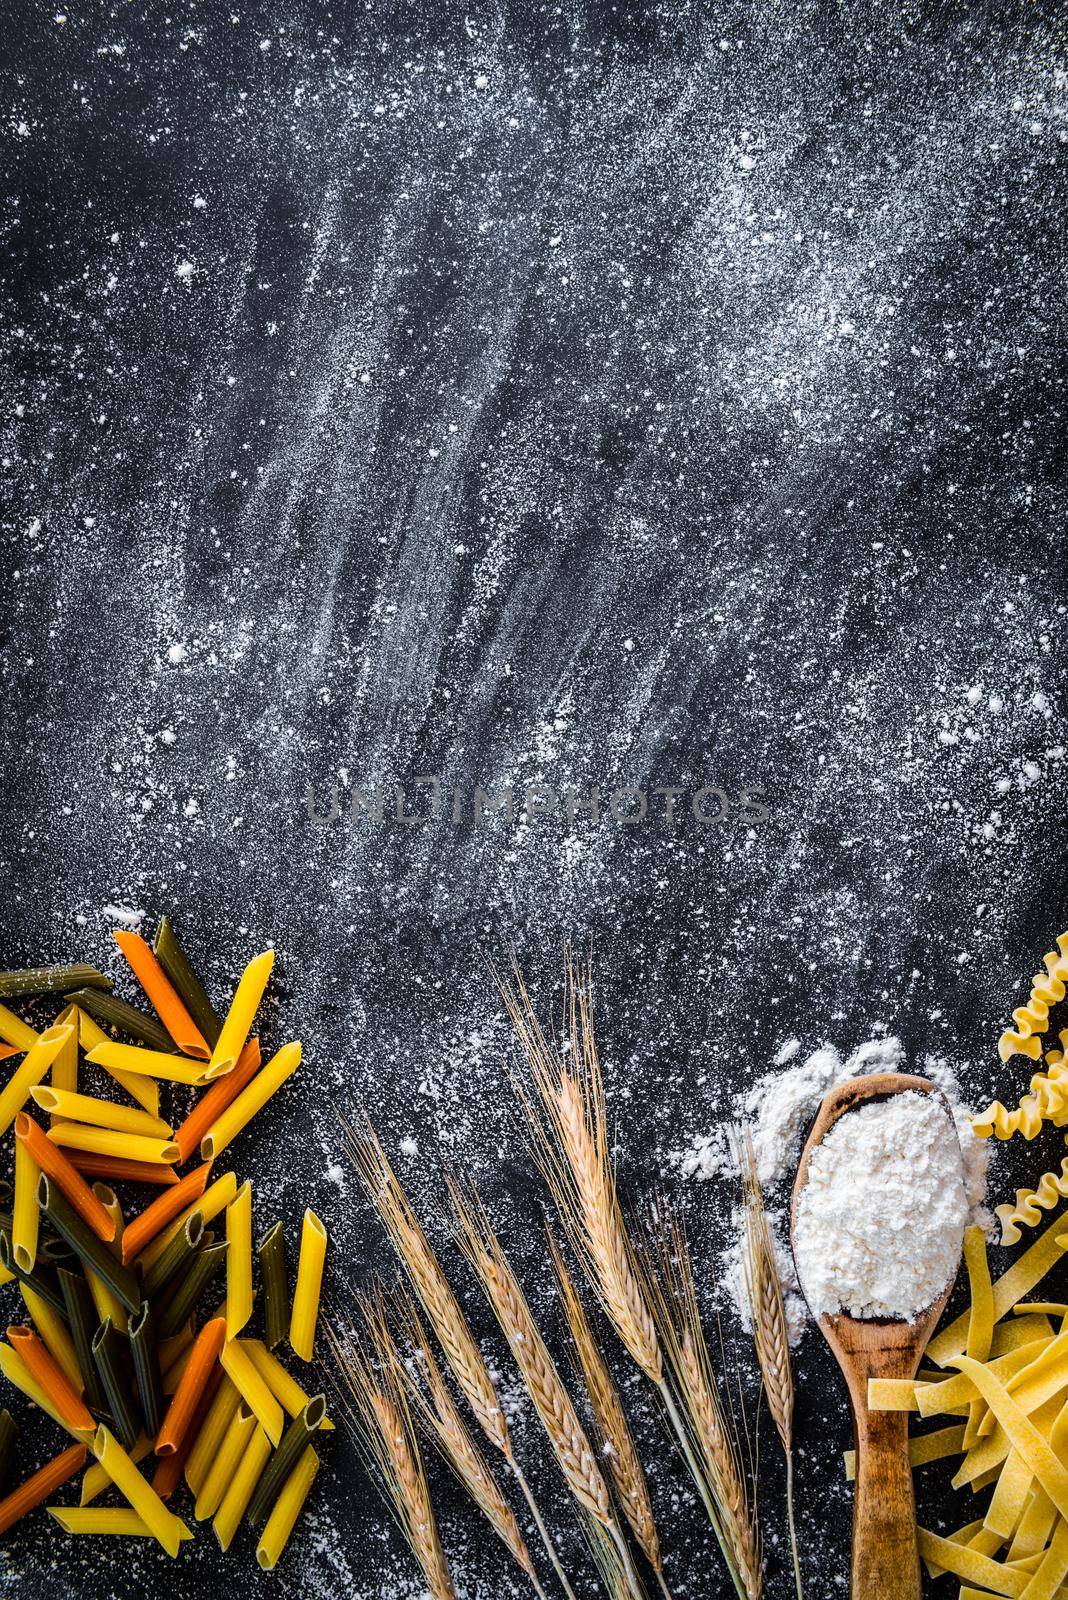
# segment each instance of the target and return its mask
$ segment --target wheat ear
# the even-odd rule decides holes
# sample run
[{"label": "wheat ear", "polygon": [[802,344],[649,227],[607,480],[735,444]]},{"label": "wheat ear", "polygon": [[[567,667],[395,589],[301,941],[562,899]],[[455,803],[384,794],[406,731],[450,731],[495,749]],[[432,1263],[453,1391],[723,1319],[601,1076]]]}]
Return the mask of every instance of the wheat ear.
[{"label": "wheat ear", "polygon": [[743,1276],[754,1343],[768,1406],[786,1458],[786,1489],[788,1522],[797,1600],[803,1599],[793,1500],[793,1430],[794,1386],[784,1298],[772,1235],[766,1213],[750,1129],[735,1128],[732,1133],[732,1146],[742,1185],[744,1229],[742,1243]]},{"label": "wheat ear", "polygon": [[531,1582],[540,1600],[546,1599],[514,1514],[462,1417],[435,1358],[429,1337],[413,1304],[406,1296],[401,1298],[403,1324],[418,1358],[422,1384],[409,1375],[409,1388],[413,1404],[425,1430],[448,1463],[457,1479]]},{"label": "wheat ear", "polygon": [[762,1588],[762,1569],[757,1520],[735,1430],[724,1415],[698,1309],[691,1256],[683,1224],[662,1200],[657,1207],[650,1241],[647,1280],[663,1342],[674,1379],[674,1391],[664,1390],[669,1412],[676,1407],[676,1393],[686,1422],[676,1421],[676,1429],[739,1595],[744,1600],[759,1600]]},{"label": "wheat ear", "polygon": [[580,1297],[552,1231],[547,1233],[564,1309],[591,1405],[601,1450],[621,1508],[639,1544],[657,1576],[663,1594],[671,1600],[663,1575],[663,1566],[650,1495],[635,1443],[616,1387],[595,1338]]},{"label": "wheat ear", "polygon": [[459,1387],[487,1438],[501,1452],[526,1502],[540,1538],[568,1600],[575,1598],[534,1495],[516,1457],[500,1400],[484,1360],[460,1306],[368,1117],[362,1112],[353,1120],[342,1119],[348,1152],[438,1340]]},{"label": "wheat ear", "polygon": [[514,988],[494,975],[524,1054],[534,1094],[516,1077],[514,1088],[529,1125],[533,1155],[551,1191],[571,1243],[596,1296],[632,1358],[656,1386],[663,1381],[663,1361],[655,1324],[645,1297],[619,1203],[608,1133],[605,1100],[595,1033],[591,975],[582,973],[568,954],[565,977],[564,1019],[569,1045],[567,1060],[547,1037],[535,1013],[517,964],[513,963]]},{"label": "wheat ear", "polygon": [[423,1463],[407,1403],[400,1361],[385,1324],[380,1305],[373,1300],[361,1302],[369,1339],[366,1347],[352,1331],[341,1336],[329,1324],[326,1329],[350,1403],[345,1408],[359,1448],[386,1497],[423,1572],[432,1600],[455,1600],[455,1590],[438,1534]]},{"label": "wheat ear", "polygon": [[556,1367],[473,1183],[464,1188],[450,1177],[449,1185],[460,1245],[487,1295],[567,1484],[578,1505],[600,1525],[617,1550],[635,1597],[640,1590],[630,1554],[615,1516],[608,1487],[572,1401]]}]

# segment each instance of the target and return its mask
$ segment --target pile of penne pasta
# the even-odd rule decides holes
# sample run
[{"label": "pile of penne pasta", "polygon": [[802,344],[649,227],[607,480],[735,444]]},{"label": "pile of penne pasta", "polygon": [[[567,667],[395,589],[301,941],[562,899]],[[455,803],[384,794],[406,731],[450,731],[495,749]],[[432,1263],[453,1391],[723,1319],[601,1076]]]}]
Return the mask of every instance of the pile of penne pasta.
[{"label": "pile of penne pasta", "polygon": [[[285,1342],[304,1363],[312,1358],[326,1245],[324,1226],[310,1209],[304,1215],[295,1288],[289,1300],[283,1223],[275,1222],[259,1242],[260,1337],[254,1337],[252,1188],[232,1171],[213,1173],[218,1158],[300,1064],[301,1044],[287,1042],[264,1064],[252,1029],[275,959],[269,950],[247,965],[224,1018],[218,1015],[165,917],[151,946],[135,932],[116,930],[114,937],[152,1012],[118,999],[104,973],[83,964],[0,973],[0,1056],[14,1063],[0,1094],[0,1137],[14,1135],[14,1180],[0,1199],[0,1282],[16,1284],[26,1311],[0,1344],[0,1371],[74,1441],[0,1500],[0,1534],[83,1470],[79,1505],[47,1504],[48,1513],[69,1534],[119,1534],[155,1538],[172,1557],[193,1533],[169,1503],[185,1480],[196,1521],[211,1520],[222,1551],[228,1549],[243,1522],[253,1531],[260,1568],[276,1566],[318,1471],[317,1434],[331,1428],[322,1394],[310,1398],[274,1353]],[[64,1009],[40,1033],[4,1002],[58,995]],[[0,1496],[6,1487],[19,1428],[8,1409],[0,1412]],[[177,1126],[161,1114],[161,1083],[191,1102]]]}]

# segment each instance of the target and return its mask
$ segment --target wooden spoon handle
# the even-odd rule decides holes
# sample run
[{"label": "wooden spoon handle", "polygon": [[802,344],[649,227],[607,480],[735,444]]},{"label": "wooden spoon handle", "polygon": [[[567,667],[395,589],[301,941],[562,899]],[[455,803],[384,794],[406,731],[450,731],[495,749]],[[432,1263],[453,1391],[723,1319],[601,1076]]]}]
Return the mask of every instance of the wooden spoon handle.
[{"label": "wooden spoon handle", "polygon": [[921,1578],[916,1534],[914,1490],[908,1455],[908,1415],[901,1412],[869,1412],[866,1406],[856,1407],[856,1474],[852,1557],[852,1600],[921,1600]]}]

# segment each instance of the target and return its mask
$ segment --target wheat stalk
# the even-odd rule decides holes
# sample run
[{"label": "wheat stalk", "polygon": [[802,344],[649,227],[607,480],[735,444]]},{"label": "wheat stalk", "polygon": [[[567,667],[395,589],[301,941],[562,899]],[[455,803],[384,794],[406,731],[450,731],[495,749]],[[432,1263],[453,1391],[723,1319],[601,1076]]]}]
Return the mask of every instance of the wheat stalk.
[{"label": "wheat stalk", "polygon": [[671,1599],[663,1575],[663,1565],[650,1496],[634,1440],[617,1390],[594,1335],[580,1297],[552,1231],[547,1232],[564,1310],[588,1393],[604,1460],[624,1515],[656,1575],[664,1595]]},{"label": "wheat stalk", "polygon": [[732,1149],[742,1182],[744,1228],[742,1242],[743,1276],[756,1355],[763,1379],[765,1396],[786,1458],[787,1513],[797,1600],[803,1600],[793,1501],[793,1428],[794,1386],[784,1299],[773,1240],[766,1212],[749,1128],[732,1130]]},{"label": "wheat stalk", "polygon": [[342,1119],[348,1151],[364,1187],[381,1220],[437,1338],[460,1389],[487,1438],[501,1452],[527,1504],[541,1540],[568,1600],[576,1600],[531,1488],[515,1456],[507,1424],[494,1383],[461,1308],[367,1115],[361,1112],[355,1122]]},{"label": "wheat stalk", "polygon": [[352,1331],[340,1336],[330,1324],[325,1327],[351,1403],[345,1408],[361,1452],[372,1469],[424,1574],[432,1600],[455,1600],[455,1591],[437,1529],[424,1468],[407,1402],[401,1364],[377,1301],[361,1302],[370,1344],[366,1348]]},{"label": "wheat stalk", "polygon": [[533,1099],[521,1081],[512,1080],[530,1129],[533,1154],[554,1197],[570,1241],[605,1312],[634,1361],[657,1387],[663,1381],[663,1360],[654,1320],[645,1297],[619,1204],[608,1132],[604,1091],[595,1034],[591,975],[580,971],[569,954],[566,961],[564,1015],[569,1047],[567,1060],[545,1034],[536,1015],[517,963],[513,962],[514,988],[494,975],[526,1060],[535,1093]]},{"label": "wheat stalk", "polygon": [[675,1382],[674,1393],[664,1392],[670,1412],[677,1394],[686,1423],[676,1428],[741,1600],[760,1600],[762,1585],[761,1557],[757,1521],[735,1431],[724,1416],[699,1314],[689,1247],[682,1223],[662,1200],[656,1210],[649,1246],[648,1287],[656,1312],[658,1326]]},{"label": "wheat stalk", "polygon": [[404,1324],[419,1361],[422,1384],[410,1378],[409,1387],[413,1402],[424,1427],[472,1500],[489,1522],[516,1562],[528,1577],[541,1600],[545,1597],[514,1514],[462,1417],[435,1358],[428,1335],[412,1302],[404,1296],[401,1301]]}]

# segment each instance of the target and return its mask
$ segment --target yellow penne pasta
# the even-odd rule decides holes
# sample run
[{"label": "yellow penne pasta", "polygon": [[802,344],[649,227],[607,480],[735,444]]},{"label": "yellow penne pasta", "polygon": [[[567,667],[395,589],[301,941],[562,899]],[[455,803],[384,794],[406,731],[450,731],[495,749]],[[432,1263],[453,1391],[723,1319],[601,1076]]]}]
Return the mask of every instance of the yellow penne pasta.
[{"label": "yellow penne pasta", "polygon": [[76,1093],[78,1085],[78,1031],[77,1008],[69,1005],[56,1020],[58,1024],[70,1024],[72,1028],[72,1035],[62,1046],[53,1061],[50,1073],[50,1082],[54,1089]]},{"label": "yellow penne pasta", "polygon": [[135,1076],[143,1076],[190,1085],[202,1085],[206,1080],[204,1063],[186,1057],[108,1040],[89,1050],[88,1060],[93,1063],[113,1070],[118,1069]]},{"label": "yellow penne pasta", "polygon": [[[226,1211],[226,1236],[229,1246],[226,1259],[227,1288],[226,1297],[226,1338],[233,1339],[243,1329],[251,1317],[253,1305],[252,1274],[252,1232],[251,1183],[244,1181]],[[207,1515],[214,1515],[214,1507]]]},{"label": "yellow penne pasta", "polygon": [[312,1447],[308,1445],[287,1480],[265,1526],[256,1551],[257,1560],[262,1570],[272,1570],[279,1560],[313,1483],[319,1467],[319,1459]]},{"label": "yellow penne pasta", "polygon": [[36,1259],[40,1214],[37,1204],[37,1186],[40,1174],[40,1169],[23,1140],[16,1140],[14,1168],[15,1177],[11,1234],[12,1255],[16,1265],[24,1272],[31,1272]]},{"label": "yellow penne pasta", "polygon": [[[65,1532],[75,1535],[115,1535],[152,1538],[157,1536],[136,1511],[128,1507],[69,1507],[49,1506],[47,1510]],[[187,1540],[193,1537],[192,1531],[184,1527],[178,1539]]]},{"label": "yellow penne pasta", "polygon": [[147,1271],[171,1241],[183,1228],[194,1212],[198,1212],[205,1227],[229,1205],[237,1191],[236,1174],[231,1171],[224,1174],[206,1189],[200,1198],[195,1200],[144,1249],[137,1259],[142,1271]]},{"label": "yellow penne pasta", "polygon": [[195,1496],[201,1488],[240,1401],[239,1393],[229,1377],[224,1376],[188,1457],[184,1470],[185,1481]]},{"label": "yellow penne pasta", "polygon": [[239,982],[209,1063],[210,1077],[217,1077],[233,1069],[248,1038],[254,1018],[273,967],[275,958],[273,950],[269,950],[250,961]]},{"label": "yellow penne pasta", "polygon": [[0,1039],[22,1051],[28,1051],[38,1038],[37,1032],[14,1013],[4,1006],[0,1004]]},{"label": "yellow penne pasta", "polygon": [[246,1403],[242,1402],[235,1411],[200,1491],[197,1496],[194,1515],[199,1522],[214,1517],[220,1506],[226,1490],[258,1425],[256,1417]]},{"label": "yellow penne pasta", "polygon": [[83,1393],[84,1384],[74,1345],[63,1319],[35,1290],[24,1282],[20,1282],[21,1295],[41,1339],[77,1394]]},{"label": "yellow penne pasta", "polygon": [[66,1423],[57,1409],[29,1371],[19,1354],[8,1343],[0,1343],[0,1369],[10,1382],[51,1417],[60,1427],[78,1441],[85,1443],[85,1434]]},{"label": "yellow penne pasta", "polygon": [[148,1526],[154,1536],[170,1556],[176,1556],[184,1533],[188,1531],[184,1523],[170,1511],[140,1473],[128,1454],[105,1426],[101,1425],[96,1431],[92,1446],[94,1454],[125,1499]]},{"label": "yellow penne pasta", "polygon": [[30,1094],[31,1089],[37,1085],[49,1070],[55,1057],[73,1031],[72,1024],[54,1024],[43,1031],[27,1049],[22,1061],[0,1091],[0,1134],[7,1133]]},{"label": "yellow penne pasta", "polygon": [[169,1140],[173,1134],[173,1128],[161,1118],[153,1116],[141,1109],[83,1094],[58,1089],[53,1085],[40,1085],[32,1090],[32,1097],[42,1109],[61,1118],[82,1124],[159,1139]]},{"label": "yellow penne pasta", "polygon": [[[82,1478],[80,1493],[80,1506],[87,1506],[100,1494],[112,1486],[112,1481],[99,1461],[94,1460],[87,1466]],[[153,1442],[142,1434],[128,1453],[132,1462],[137,1463],[153,1453]]]},{"label": "yellow penne pasta", "polygon": [[225,1493],[213,1524],[220,1547],[224,1552],[228,1549],[244,1514],[252,1494],[264,1470],[271,1452],[271,1442],[263,1428],[258,1425],[248,1442],[245,1451]]},{"label": "yellow penne pasta", "polygon": [[244,1347],[244,1341],[239,1339],[225,1343],[220,1358],[222,1366],[264,1429],[273,1445],[278,1446],[286,1420],[281,1405],[272,1393]]},{"label": "yellow penne pasta", "polygon": [[301,1061],[301,1045],[294,1041],[284,1045],[260,1071],[223,1112],[201,1141],[201,1159],[213,1159],[219,1155],[296,1069]]},{"label": "yellow penne pasta", "polygon": [[171,1141],[74,1122],[64,1122],[49,1129],[48,1138],[57,1145],[124,1159],[170,1164],[177,1162],[179,1155],[178,1146]]},{"label": "yellow penne pasta", "polygon": [[[143,1075],[125,1071],[99,1063],[114,1081],[151,1115],[157,1116],[159,1112],[160,1091],[158,1081]],[[112,1042],[109,1037],[89,1014],[75,1006],[80,1044],[88,1056],[94,1049]]]},{"label": "yellow penne pasta", "polygon": [[[249,1355],[270,1390],[290,1417],[298,1415],[309,1401],[309,1396],[261,1340],[248,1338],[242,1341]],[[325,1418],[321,1426],[323,1431],[333,1430],[335,1425],[329,1418]]]},{"label": "yellow penne pasta", "polygon": [[304,1215],[296,1285],[294,1291],[289,1340],[293,1352],[306,1362],[312,1359],[327,1241],[325,1226],[312,1210],[308,1209]]}]

